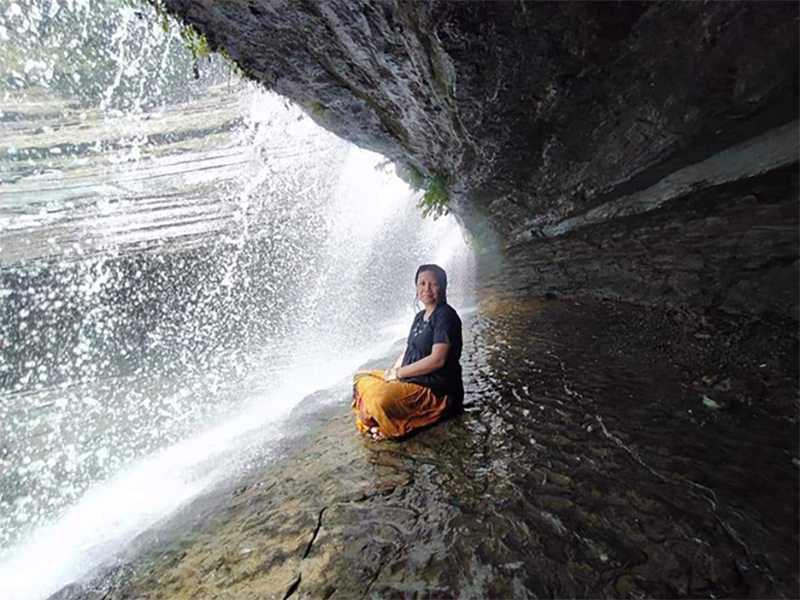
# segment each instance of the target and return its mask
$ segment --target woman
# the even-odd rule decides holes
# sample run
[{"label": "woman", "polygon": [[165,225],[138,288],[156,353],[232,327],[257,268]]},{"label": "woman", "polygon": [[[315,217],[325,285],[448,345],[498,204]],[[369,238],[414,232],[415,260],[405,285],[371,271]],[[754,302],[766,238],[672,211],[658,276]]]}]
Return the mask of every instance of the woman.
[{"label": "woman", "polygon": [[438,265],[426,264],[419,267],[415,276],[416,296],[425,308],[417,314],[412,324],[405,352],[399,356],[393,367],[385,371],[361,371],[355,376],[353,409],[356,414],[356,424],[361,433],[370,433],[374,439],[402,437],[413,430],[437,422],[446,411],[456,412],[462,408],[463,386],[459,361],[462,350],[462,337],[461,320],[456,312],[447,302],[447,275]]}]

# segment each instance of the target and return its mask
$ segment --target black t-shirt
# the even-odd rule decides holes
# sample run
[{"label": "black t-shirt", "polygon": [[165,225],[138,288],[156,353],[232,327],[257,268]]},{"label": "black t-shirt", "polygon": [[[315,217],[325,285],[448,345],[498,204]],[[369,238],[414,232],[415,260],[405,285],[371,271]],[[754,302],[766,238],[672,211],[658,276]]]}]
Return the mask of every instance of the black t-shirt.
[{"label": "black t-shirt", "polygon": [[451,395],[456,403],[460,403],[463,392],[462,372],[459,362],[463,347],[461,321],[456,311],[447,304],[439,304],[426,322],[424,318],[424,309],[416,315],[411,328],[403,361],[403,366],[413,363],[431,354],[433,345],[439,343],[449,344],[450,348],[445,364],[442,368],[426,375],[401,379],[405,381],[429,387],[437,396]]}]

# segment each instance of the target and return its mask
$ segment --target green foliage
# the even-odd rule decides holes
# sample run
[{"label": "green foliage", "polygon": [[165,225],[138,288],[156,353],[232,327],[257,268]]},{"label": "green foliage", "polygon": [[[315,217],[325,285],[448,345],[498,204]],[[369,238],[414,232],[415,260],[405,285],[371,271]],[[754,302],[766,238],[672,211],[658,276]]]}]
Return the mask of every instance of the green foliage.
[{"label": "green foliage", "polygon": [[401,163],[396,170],[398,176],[415,190],[425,190],[418,204],[424,218],[430,216],[435,220],[449,213],[448,203],[450,198],[449,183],[449,177],[446,172],[440,171],[431,177],[425,175],[411,163]]},{"label": "green foliage", "polygon": [[314,117],[318,121],[324,121],[326,106],[321,102],[317,101],[313,101],[309,106],[309,110]]},{"label": "green foliage", "polygon": [[408,163],[404,166],[404,170],[403,174],[406,181],[413,189],[418,190],[427,188],[425,176],[413,165]]},{"label": "green foliage", "polygon": [[[184,45],[189,51],[194,61],[195,77],[198,73],[198,63],[200,59],[208,57],[213,53],[220,55],[234,73],[243,78],[248,76],[243,70],[223,48],[212,48],[206,36],[191,25],[180,23],[180,35]],[[170,29],[172,22],[177,19],[167,11],[162,0],[126,0],[130,2],[145,2],[152,5],[161,21],[162,28],[166,33]]]},{"label": "green foliage", "polygon": [[151,5],[154,8],[157,15],[160,19],[162,29],[165,33],[169,32],[170,26],[170,22],[168,18],[168,14],[165,9],[161,0],[125,0],[127,4],[135,8],[135,5],[139,5],[144,2]]},{"label": "green foliage", "polygon": [[249,74],[243,70],[240,66],[228,53],[224,48],[220,47],[215,50],[215,51],[224,61],[232,72],[236,74],[239,78],[246,79],[253,79],[252,75]]},{"label": "green foliage", "polygon": [[185,46],[190,52],[195,61],[197,61],[210,55],[212,51],[206,37],[190,25],[184,25],[181,29],[180,34]]},{"label": "green foliage", "polygon": [[421,210],[423,217],[431,216],[435,220],[444,215],[449,214],[449,210],[448,205],[450,197],[449,186],[449,178],[446,173],[440,172],[433,177],[426,179],[426,190],[419,202],[418,206]]},{"label": "green foliage", "polygon": [[[182,101],[200,94],[206,83],[222,83],[236,68],[226,69],[224,63],[213,58],[211,44],[196,30],[181,32],[183,26],[176,16],[167,13],[164,0],[83,0],[79,2],[65,2],[61,0],[26,0],[26,6],[39,7],[36,18],[4,13],[0,20],[0,93],[33,90],[66,98],[82,107],[102,105],[108,108],[127,110],[136,105],[146,110],[162,103]],[[199,59],[204,57],[202,84],[196,83],[199,75]],[[125,35],[124,52],[119,52],[118,40]],[[0,13],[9,5],[9,0],[0,0]],[[183,39],[177,48],[170,32]],[[159,28],[167,30],[166,36]]]}]

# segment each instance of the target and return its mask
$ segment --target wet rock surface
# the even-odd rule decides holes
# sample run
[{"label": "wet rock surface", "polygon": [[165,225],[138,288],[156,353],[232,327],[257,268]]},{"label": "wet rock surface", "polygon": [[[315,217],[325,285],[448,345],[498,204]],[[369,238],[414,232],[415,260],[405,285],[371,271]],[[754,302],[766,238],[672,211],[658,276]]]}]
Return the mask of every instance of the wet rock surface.
[{"label": "wet rock surface", "polygon": [[688,193],[667,204],[659,211],[616,218],[588,227],[582,227],[561,236],[513,245],[500,255],[484,254],[481,258],[481,284],[491,292],[515,295],[521,298],[549,296],[572,298],[619,299],[660,306],[690,306],[697,310],[716,310],[743,315],[798,319],[798,262],[800,211],[798,204],[798,172],[795,164],[759,176]]},{"label": "wet rock surface", "polygon": [[298,407],[289,426],[310,425],[310,431],[284,446],[277,462],[197,500],[170,521],[141,537],[137,551],[119,558],[118,565],[59,592],[53,598],[167,598],[608,597],[631,598],[798,597],[798,467],[796,342],[787,342],[779,323],[751,322],[724,315],[704,316],[616,303],[518,302],[487,299],[481,313],[465,320],[466,412],[401,441],[372,442],[355,434],[346,386],[320,393],[317,399],[333,395],[341,401],[321,408],[313,396]]},{"label": "wet rock surface", "polygon": [[[315,121],[341,137],[389,157],[411,181],[436,176],[449,181],[449,206],[493,260],[495,250],[528,256],[521,279],[535,277],[534,267],[556,262],[546,277],[548,287],[575,298],[575,274],[581,281],[582,296],[703,308],[711,304],[745,315],[769,312],[797,315],[796,257],[780,255],[777,262],[791,268],[770,270],[766,286],[752,285],[751,263],[768,254],[750,234],[729,235],[726,222],[737,233],[751,220],[760,227],[785,228],[779,235],[797,248],[796,188],[787,179],[782,208],[766,212],[759,198],[747,203],[721,189],[704,205],[705,221],[695,219],[697,192],[784,168],[797,172],[798,69],[797,4],[785,2],[431,2],[329,0],[325,2],[165,0],[166,7],[205,33],[212,47],[224,49],[252,78],[303,106]],[[659,286],[631,285],[649,279],[656,264]],[[697,236],[719,239],[717,244],[697,244]],[[647,212],[645,233],[635,215]],[[575,260],[577,272],[560,272]],[[780,302],[770,303],[777,286]],[[630,258],[620,269],[620,254]],[[556,245],[558,261],[549,259]]]}]

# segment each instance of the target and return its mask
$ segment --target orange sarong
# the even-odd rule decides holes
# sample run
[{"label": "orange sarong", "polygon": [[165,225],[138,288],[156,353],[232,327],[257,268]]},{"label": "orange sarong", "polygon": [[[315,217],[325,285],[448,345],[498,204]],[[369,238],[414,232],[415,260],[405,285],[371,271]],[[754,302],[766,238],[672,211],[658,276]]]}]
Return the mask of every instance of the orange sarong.
[{"label": "orange sarong", "polygon": [[[391,382],[384,382],[384,371],[375,370],[371,371],[361,371],[355,375],[352,408],[356,416],[356,424],[360,433],[367,433],[371,427],[370,420],[376,422],[382,433],[388,437],[401,437],[416,429],[433,423],[440,419],[448,404],[448,396],[438,397],[428,388],[417,384],[399,381]],[[369,420],[365,423],[362,419],[362,414]]]}]

